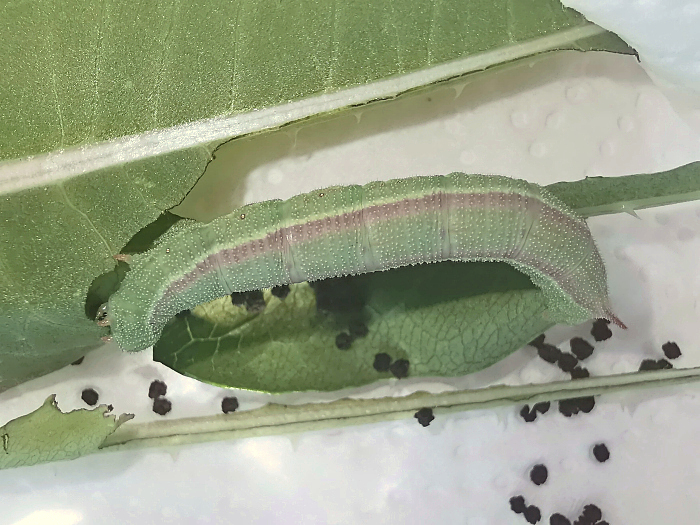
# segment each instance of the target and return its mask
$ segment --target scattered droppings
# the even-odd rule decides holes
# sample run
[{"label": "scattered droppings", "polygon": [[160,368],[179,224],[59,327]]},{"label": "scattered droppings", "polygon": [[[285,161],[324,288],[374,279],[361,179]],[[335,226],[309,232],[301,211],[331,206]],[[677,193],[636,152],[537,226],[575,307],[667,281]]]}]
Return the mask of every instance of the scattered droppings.
[{"label": "scattered droppings", "polygon": [[227,396],[222,399],[221,406],[223,413],[230,413],[235,411],[239,408],[239,403],[237,397],[233,396]]},{"label": "scattered droppings", "polygon": [[108,404],[107,407],[108,408],[108,412],[114,411],[113,410],[113,406],[112,404]]},{"label": "scattered droppings", "polygon": [[167,391],[167,385],[163,381],[155,380],[151,382],[149,387],[148,398],[154,399],[160,396],[166,395]]},{"label": "scattered droppings", "polygon": [[561,355],[561,352],[556,346],[548,344],[542,344],[538,349],[538,353],[539,357],[549,363],[553,364],[557,362]]},{"label": "scattered droppings", "polygon": [[270,289],[272,295],[282,300],[286,298],[290,294],[290,289],[289,285],[285,284],[285,285],[276,286]]},{"label": "scattered droppings", "polygon": [[171,402],[164,397],[159,397],[154,399],[153,406],[153,412],[154,412],[162,416],[166,415],[167,413],[171,411],[172,406]]},{"label": "scattered droppings", "polygon": [[192,312],[188,309],[187,309],[177,313],[176,316],[177,318],[181,318],[188,317],[191,313]]},{"label": "scattered droppings", "polygon": [[570,345],[572,354],[575,355],[578,360],[584,360],[591,356],[595,348],[589,343],[583,339],[579,337],[575,337],[570,340]]},{"label": "scattered droppings", "polygon": [[391,364],[391,358],[388,354],[384,353],[377,353],[375,357],[373,364],[374,369],[379,372],[388,372]]},{"label": "scattered droppings", "polygon": [[413,415],[423,427],[427,427],[434,419],[433,410],[430,408],[421,408]]},{"label": "scattered droppings", "polygon": [[672,363],[665,359],[661,359],[657,360],[657,366],[661,369],[672,369],[673,367]]},{"label": "scattered droppings", "polygon": [[83,362],[84,358],[84,356],[83,356],[79,358],[78,359],[71,363],[71,365],[79,365]]},{"label": "scattered droppings", "polygon": [[545,334],[542,334],[528,344],[538,349],[544,344],[545,336]]},{"label": "scattered droppings", "polygon": [[593,409],[595,405],[595,400],[593,396],[587,396],[585,397],[573,398],[559,401],[559,412],[566,417],[570,417],[579,413],[579,412],[590,413]]},{"label": "scattered droppings", "polygon": [[87,388],[82,391],[81,396],[82,400],[87,404],[93,407],[97,402],[99,398],[98,394],[95,390],[91,388]]},{"label": "scattered droppings", "polygon": [[576,398],[577,404],[580,410],[585,413],[590,413],[595,406],[595,400],[594,396],[587,396],[585,397]]},{"label": "scattered droppings", "polygon": [[249,312],[254,313],[264,310],[265,306],[265,302],[263,292],[262,290],[251,290],[253,291],[241,292],[236,292],[231,295],[232,304],[239,306],[245,306]]},{"label": "scattered droppings", "polygon": [[524,497],[521,495],[513,497],[509,500],[511,510],[517,514],[523,514],[526,520],[533,525],[539,522],[541,518],[541,512],[539,508],[533,505],[526,506]]},{"label": "scattered droppings", "polygon": [[656,360],[650,359],[645,359],[640,363],[639,370],[640,371],[644,371],[657,370],[657,367]]},{"label": "scattered droppings", "polygon": [[523,514],[528,523],[533,524],[533,525],[539,522],[541,518],[541,512],[539,508],[533,505],[529,505],[525,510]]},{"label": "scattered droppings", "polygon": [[654,360],[652,359],[645,359],[640,363],[639,371],[651,371],[655,370],[670,369],[674,367],[670,362],[665,359]]},{"label": "scattered droppings", "polygon": [[335,343],[337,348],[341,350],[346,350],[350,348],[353,340],[352,336],[346,332],[341,332],[336,336]]},{"label": "scattered droppings", "polygon": [[558,406],[559,412],[566,417],[570,417],[574,415],[579,413],[579,409],[575,401],[571,399],[566,399],[568,400],[563,400],[559,401]]},{"label": "scattered droppings", "polygon": [[591,331],[591,334],[597,342],[603,341],[608,339],[612,336],[612,332],[609,327],[609,321],[602,319],[597,319],[593,324]]},{"label": "scattered droppings", "polygon": [[598,443],[593,448],[593,454],[596,460],[602,463],[607,461],[610,457],[610,453],[606,445],[602,443]]},{"label": "scattered droppings", "polygon": [[533,422],[537,419],[537,414],[535,410],[531,411],[529,405],[524,405],[520,411],[519,414],[526,422]]},{"label": "scattered droppings", "polygon": [[548,475],[548,471],[545,465],[541,464],[537,464],[531,469],[530,474],[530,478],[533,483],[538,486],[544,484],[547,480]]},{"label": "scattered droppings", "polygon": [[509,501],[511,510],[517,514],[525,513],[526,507],[523,495],[511,497]]},{"label": "scattered droppings", "polygon": [[409,373],[409,368],[410,364],[408,360],[404,359],[398,359],[391,364],[389,368],[390,372],[397,378],[399,379],[408,377]]},{"label": "scattered droppings", "polygon": [[674,342],[668,342],[662,345],[662,349],[667,359],[676,359],[682,355],[679,346]]},{"label": "scattered droppings", "polygon": [[578,362],[577,358],[573,354],[565,352],[562,352],[557,362],[558,367],[563,371],[569,373],[577,366]]},{"label": "scattered droppings", "polygon": [[366,324],[360,321],[355,321],[350,323],[348,329],[351,336],[355,339],[364,337],[368,334],[369,330]]},{"label": "scattered droppings", "polygon": [[550,519],[549,521],[550,525],[571,525],[571,522],[564,516],[558,513],[557,513],[550,515]]},{"label": "scattered droppings", "polygon": [[581,379],[590,377],[590,373],[587,369],[580,366],[576,366],[570,373],[572,379]]},{"label": "scattered droppings", "polygon": [[600,508],[593,504],[587,504],[584,508],[581,516],[588,520],[592,523],[595,523],[602,519],[602,512]]},{"label": "scattered droppings", "polygon": [[542,414],[546,413],[549,409],[551,405],[549,401],[544,401],[546,402],[541,402],[537,403],[533,406],[533,410],[534,412],[538,412]]}]

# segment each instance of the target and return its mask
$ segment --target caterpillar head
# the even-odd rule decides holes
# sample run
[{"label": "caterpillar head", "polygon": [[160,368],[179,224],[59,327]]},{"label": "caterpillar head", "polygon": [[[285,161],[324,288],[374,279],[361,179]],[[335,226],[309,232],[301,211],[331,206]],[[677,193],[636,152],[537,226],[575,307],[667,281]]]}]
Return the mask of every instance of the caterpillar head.
[{"label": "caterpillar head", "polygon": [[104,303],[99,307],[95,320],[98,326],[108,326],[111,324],[108,315],[108,303]]}]

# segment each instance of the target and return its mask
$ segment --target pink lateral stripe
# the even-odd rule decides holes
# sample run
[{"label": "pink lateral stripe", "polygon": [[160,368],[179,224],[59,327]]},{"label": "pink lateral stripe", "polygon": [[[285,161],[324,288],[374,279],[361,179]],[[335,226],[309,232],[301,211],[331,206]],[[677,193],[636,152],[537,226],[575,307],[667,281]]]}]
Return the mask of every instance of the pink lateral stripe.
[{"label": "pink lateral stripe", "polygon": [[[395,202],[369,206],[358,210],[278,229],[264,236],[210,255],[196,264],[195,269],[174,282],[168,287],[154,307],[154,318],[159,314],[170,301],[174,297],[188,288],[202,275],[212,271],[216,271],[223,261],[228,262],[224,266],[245,262],[265,253],[288,250],[292,246],[315,240],[331,232],[336,233],[359,227],[364,223],[370,224],[439,210],[443,208],[478,207],[484,208],[492,206],[494,198],[500,200],[504,207],[522,206],[527,208],[529,199],[537,201],[544,211],[550,212],[550,217],[563,227],[576,229],[580,233],[590,235],[584,221],[569,216],[534,197],[523,196],[516,193],[491,192],[487,193],[447,193],[439,192],[412,199],[404,199]],[[624,327],[621,321],[611,314],[612,321],[619,326]],[[550,276],[554,279],[559,272],[552,267]]]}]

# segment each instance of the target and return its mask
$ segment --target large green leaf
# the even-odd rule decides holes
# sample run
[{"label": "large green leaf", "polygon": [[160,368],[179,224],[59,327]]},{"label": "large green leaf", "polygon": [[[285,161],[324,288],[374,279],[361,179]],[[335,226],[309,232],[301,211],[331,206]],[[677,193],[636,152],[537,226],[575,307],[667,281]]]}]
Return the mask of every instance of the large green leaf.
[{"label": "large green leaf", "polygon": [[60,411],[56,404],[55,396],[51,394],[37,410],[8,422],[0,428],[0,437],[3,449],[0,453],[0,469],[22,466],[28,466],[50,461],[73,459],[96,451],[106,438],[123,423],[134,416],[129,414],[123,414],[118,417],[107,414],[112,408],[106,405],[100,405],[93,410],[81,409],[64,413]]},{"label": "large green leaf", "polygon": [[[208,151],[198,148],[187,154],[172,154],[101,171],[90,177],[76,178],[43,188],[28,190],[4,199],[0,205],[0,285],[3,294],[0,303],[0,390],[62,367],[102,344],[99,338],[108,332],[96,326],[86,309],[87,288],[96,277],[114,268],[113,254],[118,253],[132,234],[132,224],[154,221],[164,209],[176,203],[196,179],[195,171],[204,167],[209,157]],[[117,194],[130,197],[129,205],[101,190],[106,185]]]},{"label": "large green leaf", "polygon": [[[0,47],[4,73],[0,80],[2,111],[0,129],[1,159],[11,159],[224,116],[237,115],[436,66],[499,49],[501,58],[481,61],[471,70],[550,49],[590,48],[620,50],[627,47],[555,0],[454,0],[419,3],[409,0],[385,2],[309,0],[288,3],[274,0],[120,2],[113,0],[101,2],[41,0],[34,2],[4,3],[0,18]],[[527,41],[531,49],[507,51]],[[202,138],[190,137],[184,144],[189,147]],[[536,44],[552,34],[555,42]]]},{"label": "large green leaf", "polygon": [[418,87],[554,49],[630,51],[624,43],[553,0],[505,1],[450,0],[419,5],[409,0],[380,3],[354,1],[338,4],[322,0],[307,2],[198,1],[121,3],[110,0],[100,3],[42,1],[4,4],[0,13],[0,57],[4,69],[0,81],[0,211],[0,390],[64,366],[98,345],[104,332],[91,322],[96,300],[85,303],[91,283],[101,297],[110,289],[109,277],[99,277],[114,266],[111,259],[131,238],[183,199],[206,167],[214,147],[224,140],[373,100],[389,98]]}]

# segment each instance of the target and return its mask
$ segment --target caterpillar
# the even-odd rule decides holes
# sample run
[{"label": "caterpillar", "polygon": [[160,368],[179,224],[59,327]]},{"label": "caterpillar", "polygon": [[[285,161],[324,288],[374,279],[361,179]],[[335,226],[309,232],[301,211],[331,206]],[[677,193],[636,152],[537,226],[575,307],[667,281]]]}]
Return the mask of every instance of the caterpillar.
[{"label": "caterpillar", "polygon": [[132,256],[130,269],[121,285],[102,308],[102,324],[110,326],[113,339],[125,351],[139,351],[156,343],[166,323],[177,313],[224,295],[288,284],[384,270],[409,265],[447,261],[505,261],[529,276],[544,294],[551,320],[558,323],[577,324],[591,318],[604,318],[626,328],[611,310],[605,267],[585,220],[544,188],[536,184],[503,176],[454,173],[443,176],[425,176],[374,182],[363,185],[335,186],[299,195],[285,201],[273,200],[247,205],[207,223],[184,219],[171,228],[150,251]]}]

